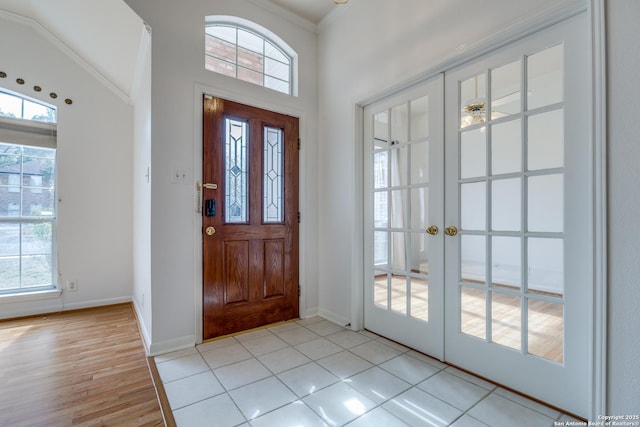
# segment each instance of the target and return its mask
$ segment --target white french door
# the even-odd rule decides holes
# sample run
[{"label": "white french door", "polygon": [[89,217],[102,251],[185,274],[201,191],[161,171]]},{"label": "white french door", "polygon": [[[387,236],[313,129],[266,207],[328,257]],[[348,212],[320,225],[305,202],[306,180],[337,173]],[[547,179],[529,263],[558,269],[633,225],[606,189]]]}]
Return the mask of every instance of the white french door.
[{"label": "white french door", "polygon": [[413,103],[422,96],[439,103],[442,77],[365,108],[365,327],[460,367],[578,415],[589,416],[591,395],[591,336],[593,329],[593,157],[590,134],[590,74],[587,39],[587,17],[584,13],[445,73],[443,103],[428,106],[428,136],[413,137],[413,128],[421,117],[413,114]]},{"label": "white french door", "polygon": [[446,182],[446,223],[459,229],[456,236],[447,236],[445,243],[445,358],[449,362],[577,414],[588,416],[590,381],[589,366],[593,279],[592,161],[590,143],[588,46],[586,40],[587,17],[583,14],[446,74],[446,156],[458,164],[447,163]]},{"label": "white french door", "polygon": [[365,108],[365,273],[367,285],[365,289],[365,328],[437,357],[443,358],[443,242],[442,233],[431,229],[433,235],[426,234],[426,229],[434,224],[442,224],[444,211],[443,184],[443,76],[439,77]]}]

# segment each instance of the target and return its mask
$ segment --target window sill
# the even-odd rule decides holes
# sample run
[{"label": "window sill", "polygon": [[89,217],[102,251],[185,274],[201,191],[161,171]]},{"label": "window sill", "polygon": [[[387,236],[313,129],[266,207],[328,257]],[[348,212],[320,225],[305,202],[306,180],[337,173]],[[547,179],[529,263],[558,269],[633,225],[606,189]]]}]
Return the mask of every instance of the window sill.
[{"label": "window sill", "polygon": [[62,289],[51,289],[53,290],[48,290],[31,292],[27,292],[11,294],[0,295],[0,304],[9,303],[13,303],[17,302],[38,300],[59,298],[62,293]]}]

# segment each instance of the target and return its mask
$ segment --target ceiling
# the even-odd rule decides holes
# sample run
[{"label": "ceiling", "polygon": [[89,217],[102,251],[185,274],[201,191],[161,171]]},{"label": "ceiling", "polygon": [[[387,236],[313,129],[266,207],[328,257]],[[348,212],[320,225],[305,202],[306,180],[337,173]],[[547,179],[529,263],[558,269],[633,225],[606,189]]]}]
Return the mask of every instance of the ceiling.
[{"label": "ceiling", "polygon": [[[7,11],[36,21],[56,38],[62,42],[112,84],[126,97],[130,97],[136,72],[143,26],[142,20],[122,1],[50,0],[0,0],[0,10]],[[104,37],[104,31],[95,31],[109,22],[117,22],[118,31],[110,31],[108,37]]]},{"label": "ceiling", "polygon": [[[144,23],[123,0],[94,1],[80,0],[0,0],[0,10],[25,17],[35,21],[68,47],[114,86],[123,98],[131,99],[135,79],[144,28]],[[259,0],[267,1],[307,20],[314,24],[318,23],[336,6],[332,0]],[[117,22],[118,31],[110,31],[108,37],[104,37],[104,32],[95,30],[103,27],[110,22]]]},{"label": "ceiling", "polygon": [[316,24],[318,23],[336,6],[332,0],[267,0],[289,11],[290,12]]}]

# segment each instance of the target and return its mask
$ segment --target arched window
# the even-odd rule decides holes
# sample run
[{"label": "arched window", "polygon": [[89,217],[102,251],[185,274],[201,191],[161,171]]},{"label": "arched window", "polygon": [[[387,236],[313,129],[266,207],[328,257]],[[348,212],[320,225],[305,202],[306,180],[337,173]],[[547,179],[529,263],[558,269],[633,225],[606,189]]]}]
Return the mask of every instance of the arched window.
[{"label": "arched window", "polygon": [[55,108],[49,106],[34,100],[27,99],[17,94],[2,90],[0,90],[0,117],[5,117],[29,120],[50,123],[56,123],[57,121]]},{"label": "arched window", "polygon": [[57,128],[56,109],[39,101],[0,88],[0,295],[53,290],[57,289],[57,258],[55,250],[56,206],[55,200]]},{"label": "arched window", "polygon": [[254,23],[237,17],[221,16],[210,16],[206,18],[205,33],[205,69],[232,77],[287,94],[295,96],[295,73],[297,69],[297,55],[289,46],[272,32]]}]

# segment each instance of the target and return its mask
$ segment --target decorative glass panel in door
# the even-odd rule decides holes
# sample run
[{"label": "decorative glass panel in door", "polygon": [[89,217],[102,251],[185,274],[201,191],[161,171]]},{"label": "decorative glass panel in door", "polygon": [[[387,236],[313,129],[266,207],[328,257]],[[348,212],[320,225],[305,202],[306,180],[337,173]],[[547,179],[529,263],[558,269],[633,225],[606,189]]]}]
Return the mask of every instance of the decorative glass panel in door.
[{"label": "decorative glass panel in door", "polygon": [[365,107],[365,210],[365,328],[442,359],[443,307],[442,303],[443,283],[443,243],[442,234],[435,225],[443,222],[443,153],[442,108],[443,79],[439,77],[417,87]]},{"label": "decorative glass panel in door", "polygon": [[445,267],[445,360],[522,392],[580,415],[587,416],[589,399],[588,362],[592,283],[590,225],[591,164],[588,133],[589,119],[584,93],[588,91],[588,64],[582,30],[586,31],[585,16],[578,16],[447,74],[446,211]]}]

